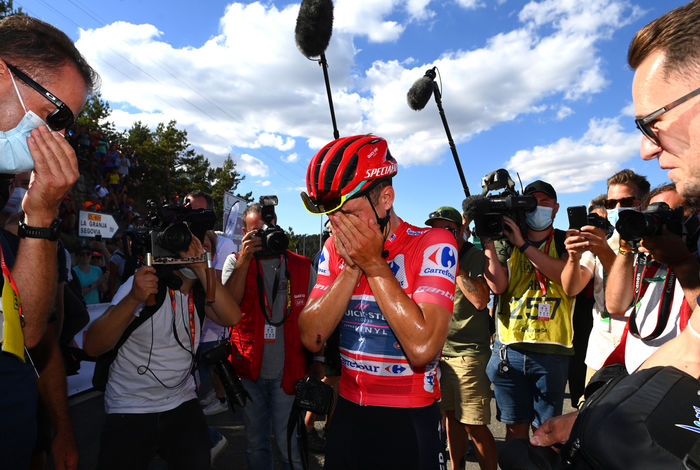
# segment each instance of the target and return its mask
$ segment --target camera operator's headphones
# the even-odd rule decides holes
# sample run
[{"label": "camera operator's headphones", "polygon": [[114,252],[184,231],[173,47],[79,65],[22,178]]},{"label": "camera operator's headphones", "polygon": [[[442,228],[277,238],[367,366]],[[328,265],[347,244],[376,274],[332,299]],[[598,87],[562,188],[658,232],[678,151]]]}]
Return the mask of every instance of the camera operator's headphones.
[{"label": "camera operator's headphones", "polygon": [[397,162],[390,154],[386,140],[377,136],[369,134],[342,138],[332,141],[325,146],[312,158],[307,170],[306,180],[308,193],[302,192],[301,197],[306,209],[313,214],[324,214],[338,209],[349,199],[364,195],[380,180],[387,179],[395,175],[398,169]]}]

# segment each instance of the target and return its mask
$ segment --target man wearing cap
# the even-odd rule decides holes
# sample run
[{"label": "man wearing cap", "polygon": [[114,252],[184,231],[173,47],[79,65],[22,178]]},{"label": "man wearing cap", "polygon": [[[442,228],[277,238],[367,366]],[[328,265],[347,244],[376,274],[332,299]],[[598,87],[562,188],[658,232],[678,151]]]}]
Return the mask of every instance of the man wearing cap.
[{"label": "man wearing cap", "polygon": [[460,468],[466,449],[468,434],[472,438],[481,469],[497,469],[497,452],[494,438],[488,427],[490,423],[490,382],[486,374],[486,368],[490,355],[490,340],[488,304],[490,291],[483,277],[485,259],[483,252],[468,241],[470,222],[453,207],[444,206],[431,213],[425,223],[430,227],[447,229],[456,236],[458,250],[459,270],[457,274],[453,315],[440,362],[441,375],[440,380],[441,397],[440,406],[446,418],[446,429],[452,468]]},{"label": "man wearing cap", "polygon": [[486,265],[485,276],[490,289],[500,297],[497,306],[497,336],[486,372],[493,383],[498,407],[498,419],[506,424],[506,440],[528,437],[530,424],[537,428],[549,417],[561,414],[569,361],[574,352],[572,343],[573,335],[572,320],[574,297],[566,295],[561,284],[561,274],[567,258],[567,253],[564,244],[565,232],[553,228],[552,224],[559,207],[555,190],[550,184],[538,179],[527,186],[523,194],[533,196],[537,201],[536,209],[526,214],[526,229],[524,234],[513,219],[504,215],[506,240],[486,240],[485,245]]}]

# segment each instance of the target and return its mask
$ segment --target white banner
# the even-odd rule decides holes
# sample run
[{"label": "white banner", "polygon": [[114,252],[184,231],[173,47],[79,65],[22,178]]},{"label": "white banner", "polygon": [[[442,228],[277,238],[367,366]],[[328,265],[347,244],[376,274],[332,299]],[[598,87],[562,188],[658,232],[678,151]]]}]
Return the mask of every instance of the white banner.
[{"label": "white banner", "polygon": [[242,218],[243,213],[247,207],[247,201],[234,195],[230,192],[225,192],[223,204],[223,229],[225,236],[231,239],[234,243],[236,251],[240,250],[241,242],[243,235],[244,222]]}]

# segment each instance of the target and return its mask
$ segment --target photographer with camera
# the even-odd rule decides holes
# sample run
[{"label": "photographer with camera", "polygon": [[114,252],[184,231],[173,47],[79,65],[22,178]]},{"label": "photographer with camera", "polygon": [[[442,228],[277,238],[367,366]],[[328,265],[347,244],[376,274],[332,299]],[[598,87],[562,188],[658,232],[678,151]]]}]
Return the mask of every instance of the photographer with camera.
[{"label": "photographer with camera", "polygon": [[695,241],[684,239],[682,225],[686,221],[692,221],[696,215],[683,210],[684,198],[678,194],[674,184],[667,184],[651,190],[644,204],[644,211],[629,218],[621,218],[617,226],[621,236],[619,252],[615,259],[609,275],[605,299],[610,313],[626,314],[629,319],[621,343],[607,362],[623,362],[631,374],[661,345],[680,334],[697,304],[697,297],[700,293],[700,281],[697,274],[700,267],[697,257],[691,253],[695,247]]},{"label": "photographer with camera", "polygon": [[[606,306],[606,282],[620,245],[620,238],[617,232],[607,233],[605,228],[593,217],[589,216],[589,223],[578,230],[570,229],[567,233],[566,246],[569,257],[562,273],[562,285],[568,294],[581,291],[592,278],[594,291],[593,322],[585,353],[586,373],[585,384],[602,367],[606,359],[620,342],[627,322],[624,309],[613,314]],[[623,169],[607,179],[607,196],[603,202],[606,210],[608,225],[612,228],[623,212],[638,209],[649,191],[649,184],[646,178],[628,169]]]},{"label": "photographer with camera", "polygon": [[[272,431],[284,468],[289,468],[287,448],[287,426],[295,395],[294,385],[307,374],[307,352],[301,343],[298,318],[314,282],[310,259],[287,250],[289,239],[278,225],[274,207],[277,203],[277,196],[262,196],[259,203],[249,205],[243,213],[245,227],[240,252],[228,256],[224,265],[222,278],[227,289],[241,306],[242,316],[240,323],[233,328],[231,336],[232,352],[231,361],[250,398],[243,409],[243,416],[247,441],[246,452],[249,469],[273,469]],[[295,439],[292,454],[294,468],[301,469],[301,460]]]},{"label": "photographer with camera", "polygon": [[307,192],[301,194],[304,205],[312,214],[328,213],[334,234],[326,241],[318,270],[318,281],[299,320],[304,346],[317,352],[339,324],[342,368],[338,401],[327,433],[325,469],[401,468],[406,469],[439,469],[445,466],[444,445],[441,441],[441,417],[437,401],[440,396],[438,373],[439,356],[447,335],[452,313],[458,260],[455,237],[446,230],[415,227],[400,219],[393,210],[395,198],[392,179],[399,168],[385,140],[372,134],[347,137],[331,141],[312,158],[307,171]]},{"label": "photographer with camera", "polygon": [[[156,453],[166,461],[171,469],[208,469],[210,464],[209,441],[206,423],[197,399],[194,379],[191,372],[194,365],[204,316],[226,327],[240,321],[241,310],[226,289],[212,275],[208,286],[205,263],[199,260],[204,253],[200,239],[187,230],[189,241],[185,249],[177,252],[180,258],[198,260],[183,264],[160,264],[156,267],[143,266],[119,288],[106,312],[89,326],[83,348],[88,355],[97,356],[113,350],[115,355],[108,371],[105,393],[106,420],[102,433],[98,469],[146,468]],[[184,221],[175,235],[184,235]],[[211,299],[213,288],[214,302],[205,302],[205,295]],[[155,304],[148,301],[155,294]],[[170,225],[160,236],[175,225]]]},{"label": "photographer with camera", "polygon": [[561,284],[561,274],[568,256],[564,246],[565,233],[552,227],[559,206],[555,189],[548,183],[538,180],[526,186],[524,193],[537,199],[537,207],[526,214],[527,230],[524,235],[511,217],[504,216],[506,241],[484,240],[486,260],[485,277],[492,291],[500,296],[497,306],[497,336],[487,370],[488,375],[493,384],[499,412],[498,419],[506,424],[506,440],[528,437],[530,424],[537,428],[548,418],[561,413],[570,358],[573,354],[572,336],[572,321],[574,298],[566,293]]}]

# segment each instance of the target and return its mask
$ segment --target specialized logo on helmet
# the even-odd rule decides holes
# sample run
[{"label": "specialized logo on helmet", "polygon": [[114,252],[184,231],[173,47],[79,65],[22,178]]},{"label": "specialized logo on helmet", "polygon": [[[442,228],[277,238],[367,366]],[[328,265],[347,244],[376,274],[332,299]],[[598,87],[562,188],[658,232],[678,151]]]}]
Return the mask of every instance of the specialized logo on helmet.
[{"label": "specialized logo on helmet", "polygon": [[394,276],[399,283],[402,289],[406,289],[408,286],[406,275],[404,258],[404,254],[399,254],[393,259],[388,262],[388,264]]},{"label": "specialized logo on helmet", "polygon": [[365,175],[365,179],[374,179],[393,174],[397,172],[397,163],[391,163],[390,165],[379,168],[367,169]]},{"label": "specialized logo on helmet", "polygon": [[440,276],[455,282],[457,259],[457,254],[454,246],[446,243],[434,245],[425,250],[423,262],[420,273],[423,276]]}]

